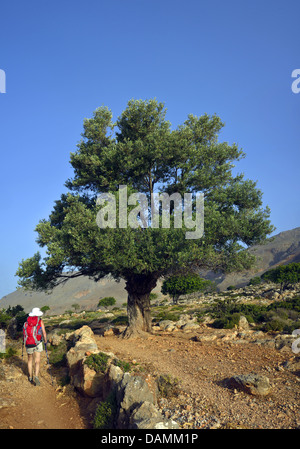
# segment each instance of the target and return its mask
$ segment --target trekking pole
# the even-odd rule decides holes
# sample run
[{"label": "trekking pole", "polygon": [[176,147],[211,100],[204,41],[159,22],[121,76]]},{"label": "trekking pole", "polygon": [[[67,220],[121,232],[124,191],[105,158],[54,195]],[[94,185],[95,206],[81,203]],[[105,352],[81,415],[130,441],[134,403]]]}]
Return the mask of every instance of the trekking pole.
[{"label": "trekking pole", "polygon": [[46,354],[48,364],[49,368],[49,371],[51,379],[52,387],[53,385],[53,380],[51,372],[49,359],[47,349],[47,342],[44,341],[44,346]]},{"label": "trekking pole", "polygon": [[23,366],[23,357],[24,351],[25,341],[24,336],[23,334],[22,343],[22,368]]}]

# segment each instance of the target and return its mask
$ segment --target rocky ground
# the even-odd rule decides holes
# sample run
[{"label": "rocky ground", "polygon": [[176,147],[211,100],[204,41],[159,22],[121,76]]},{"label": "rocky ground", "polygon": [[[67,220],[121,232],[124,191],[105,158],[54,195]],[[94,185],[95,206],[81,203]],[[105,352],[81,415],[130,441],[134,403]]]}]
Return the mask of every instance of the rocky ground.
[{"label": "rocky ground", "polygon": [[[213,329],[208,319],[199,324],[193,314],[183,313],[178,321],[162,320],[154,326],[152,335],[147,338],[124,340],[116,334],[122,330],[122,326],[110,326],[109,322],[94,321],[87,323],[94,331],[94,338],[100,351],[111,352],[121,360],[130,362],[135,374],[155,381],[161,376],[169,377],[173,385],[164,397],[157,396],[157,406],[164,417],[175,421],[181,429],[300,429],[299,401],[300,397],[300,357],[292,351],[293,336],[280,333],[269,333],[258,331],[243,318],[235,329]],[[59,384],[66,373],[64,368],[51,370],[54,384],[52,385],[46,358],[43,353],[41,372],[41,387],[35,387],[27,381],[25,357],[22,363],[21,342],[13,342],[17,352],[15,356],[0,361],[0,428],[35,429],[43,428],[80,429],[92,427],[94,412],[90,399],[81,397],[71,385],[63,387]],[[254,375],[268,380],[268,389],[263,395],[232,383],[232,377]],[[72,324],[62,316],[59,324],[50,325],[52,319],[45,320],[52,333],[52,340],[64,338],[56,333],[54,329],[65,328]],[[243,291],[245,301],[255,301],[258,292]],[[275,296],[275,300],[260,291],[264,301],[280,300],[274,291],[269,294]]]},{"label": "rocky ground", "polygon": [[[299,400],[300,396],[300,362],[286,345],[280,350],[263,345],[248,342],[228,341],[218,338],[211,341],[196,341],[195,337],[213,336],[210,330],[201,328],[198,332],[186,333],[181,331],[171,334],[162,332],[143,341],[135,340],[123,341],[114,336],[98,338],[98,346],[104,350],[111,351],[121,358],[135,363],[143,367],[155,377],[162,373],[168,374],[179,380],[180,389],[178,394],[169,399],[159,399],[159,406],[165,416],[178,422],[181,428],[201,429],[210,428],[281,429],[300,428]],[[250,395],[242,391],[229,387],[228,381],[232,376],[253,373],[268,377],[270,384],[270,392],[267,396]],[[290,370],[284,368],[286,361],[290,361]]]}]

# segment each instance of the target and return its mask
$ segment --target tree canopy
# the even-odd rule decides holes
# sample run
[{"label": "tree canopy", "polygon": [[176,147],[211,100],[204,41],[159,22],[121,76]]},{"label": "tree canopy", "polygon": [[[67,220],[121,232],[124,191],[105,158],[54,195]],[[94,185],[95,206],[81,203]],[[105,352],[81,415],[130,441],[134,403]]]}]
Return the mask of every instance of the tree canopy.
[{"label": "tree canopy", "polygon": [[[64,193],[56,202],[48,219],[42,219],[36,227],[38,244],[46,249],[46,256],[43,260],[39,253],[21,262],[17,272],[20,286],[31,289],[44,289],[52,287],[66,277],[82,275],[92,276],[96,280],[110,273],[116,279],[125,278],[128,294],[128,335],[136,331],[151,331],[151,320],[149,295],[160,277],[173,273],[194,271],[200,268],[227,271],[238,271],[250,268],[254,262],[254,257],[247,252],[247,246],[262,243],[274,229],[269,220],[270,210],[262,207],[262,193],[253,181],[244,178],[243,174],[233,175],[234,164],[246,155],[235,143],[219,142],[219,133],[224,125],[217,115],[188,116],[184,123],[173,129],[166,119],[166,107],[155,99],[147,100],[130,100],[126,108],[114,124],[111,111],[106,107],[100,107],[94,113],[92,118],[84,120],[82,137],[75,152],[70,154],[70,162],[74,170],[74,177],[65,183],[69,193]],[[119,185],[126,185],[129,193],[143,192],[150,201],[154,192],[177,193],[204,193],[204,234],[200,239],[185,239],[185,226],[178,228],[171,225],[174,208],[170,206],[171,228],[153,228],[149,219],[149,226],[105,228],[100,229],[96,222],[96,216],[102,206],[97,205],[97,196],[106,192],[115,193],[117,209],[119,204]],[[197,213],[193,199],[193,217]],[[130,205],[127,212],[134,208]]]},{"label": "tree canopy", "polygon": [[286,265],[281,265],[266,272],[261,276],[262,280],[276,283],[281,285],[281,291],[296,283],[300,282],[300,263],[291,263]]},{"label": "tree canopy", "polygon": [[181,295],[183,295],[206,290],[213,289],[214,285],[212,281],[203,279],[196,273],[189,273],[186,275],[179,275],[171,276],[163,281],[161,290],[163,294],[170,294],[173,298],[173,302],[176,303]]}]

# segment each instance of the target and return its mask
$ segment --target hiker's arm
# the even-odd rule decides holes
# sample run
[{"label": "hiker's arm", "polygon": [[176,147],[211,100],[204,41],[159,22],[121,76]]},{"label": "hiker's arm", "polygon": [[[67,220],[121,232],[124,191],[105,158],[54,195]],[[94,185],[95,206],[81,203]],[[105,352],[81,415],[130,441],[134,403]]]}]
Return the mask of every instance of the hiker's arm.
[{"label": "hiker's arm", "polygon": [[47,341],[47,337],[45,327],[43,322],[41,319],[41,326],[43,335],[43,339],[46,345]]}]

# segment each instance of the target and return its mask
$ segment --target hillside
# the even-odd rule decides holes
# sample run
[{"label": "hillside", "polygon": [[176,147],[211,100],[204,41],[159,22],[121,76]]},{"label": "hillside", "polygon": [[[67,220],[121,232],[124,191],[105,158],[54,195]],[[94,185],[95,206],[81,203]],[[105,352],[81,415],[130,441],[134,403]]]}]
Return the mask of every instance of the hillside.
[{"label": "hillside", "polygon": [[[21,304],[26,312],[30,311],[33,306],[41,307],[47,304],[51,310],[50,314],[57,314],[72,309],[72,304],[79,304],[82,309],[95,309],[100,299],[107,296],[112,296],[116,298],[118,307],[127,301],[127,294],[124,281],[117,282],[109,276],[97,282],[85,277],[80,277],[71,279],[53,289],[51,293],[47,294],[42,292],[26,292],[20,289],[3,297],[0,301],[0,308],[7,308],[14,305]],[[286,264],[292,262],[300,262],[300,227],[291,230],[282,232],[273,237],[269,242],[263,245],[255,245],[249,250],[257,256],[257,264],[255,269],[242,273],[226,275],[222,275],[209,272],[202,273],[204,277],[214,280],[217,284],[220,291],[225,290],[230,285],[234,285],[238,287],[242,287],[246,285],[252,277],[259,276],[269,269],[281,264]],[[159,283],[154,292],[160,294],[161,283]]]},{"label": "hillside", "polygon": [[[69,310],[74,310],[72,307],[73,304],[79,304],[81,309],[90,310],[95,310],[100,299],[109,296],[113,296],[116,300],[116,306],[120,306],[127,301],[127,293],[125,289],[125,281],[116,282],[111,276],[108,276],[97,282],[85,277],[72,278],[54,288],[50,293],[25,291],[21,288],[14,292],[3,297],[0,301],[0,309],[21,304],[24,308],[25,312],[29,312],[34,307],[41,307],[47,305],[50,307],[50,314],[59,314]],[[155,292],[160,293],[160,284],[156,287]]]},{"label": "hillside", "polygon": [[211,272],[201,273],[207,278],[215,281],[221,291],[226,290],[228,286],[233,285],[237,287],[243,287],[248,284],[249,280],[253,277],[260,276],[266,271],[279,265],[282,265],[294,262],[300,262],[300,227],[291,230],[282,232],[269,239],[269,242],[263,245],[255,245],[248,250],[255,255],[257,260],[255,268],[250,271],[247,271],[243,273],[236,273],[225,275],[221,275]]}]

